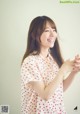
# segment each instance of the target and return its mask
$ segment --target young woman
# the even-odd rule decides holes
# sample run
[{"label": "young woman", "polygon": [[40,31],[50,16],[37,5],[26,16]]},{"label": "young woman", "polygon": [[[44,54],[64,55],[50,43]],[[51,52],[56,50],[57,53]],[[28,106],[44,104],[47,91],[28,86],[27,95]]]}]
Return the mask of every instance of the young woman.
[{"label": "young woman", "polygon": [[[35,18],[31,22],[28,34],[27,48],[22,61],[21,72],[21,80],[22,86],[21,84],[22,90],[21,88],[22,106],[22,114],[66,114],[66,112],[64,108],[63,95],[63,90],[66,90],[70,85],[75,76],[76,73],[80,71],[80,58],[78,54],[73,61],[68,60],[64,62],[64,61],[61,55],[58,39],[57,29],[55,24],[54,21],[50,18],[46,16],[39,16]],[[64,80],[64,76],[69,72],[70,72],[69,76]]]}]

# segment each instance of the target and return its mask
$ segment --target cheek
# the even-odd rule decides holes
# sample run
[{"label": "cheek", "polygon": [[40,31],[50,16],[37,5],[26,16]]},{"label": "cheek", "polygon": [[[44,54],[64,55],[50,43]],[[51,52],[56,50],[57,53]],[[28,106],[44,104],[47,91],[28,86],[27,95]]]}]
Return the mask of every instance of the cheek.
[{"label": "cheek", "polygon": [[40,38],[40,40],[41,46],[44,42],[44,39],[43,34]]},{"label": "cheek", "polygon": [[55,33],[55,37],[57,37],[58,36],[56,32]]},{"label": "cheek", "polygon": [[44,44],[46,43],[46,39],[44,37],[42,40],[41,38],[41,43]]},{"label": "cheek", "polygon": [[55,40],[56,40],[58,35],[57,34],[56,32],[55,34]]},{"label": "cheek", "polygon": [[47,37],[47,35],[43,34],[42,34],[40,38],[41,43],[42,42],[46,41]]}]

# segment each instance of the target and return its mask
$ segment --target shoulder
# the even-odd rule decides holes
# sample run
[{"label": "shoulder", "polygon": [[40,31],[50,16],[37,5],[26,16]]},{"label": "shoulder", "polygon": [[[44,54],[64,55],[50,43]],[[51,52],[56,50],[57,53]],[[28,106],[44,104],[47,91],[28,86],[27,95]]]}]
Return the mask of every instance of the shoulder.
[{"label": "shoulder", "polygon": [[32,64],[36,63],[37,57],[37,55],[29,55],[29,56],[25,58],[22,64]]}]

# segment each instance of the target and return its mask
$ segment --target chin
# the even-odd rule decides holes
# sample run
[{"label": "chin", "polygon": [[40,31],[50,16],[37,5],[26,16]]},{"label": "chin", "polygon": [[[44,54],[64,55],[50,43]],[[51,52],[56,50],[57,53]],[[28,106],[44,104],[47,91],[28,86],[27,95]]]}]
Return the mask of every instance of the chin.
[{"label": "chin", "polygon": [[53,48],[54,47],[54,43],[53,45],[50,45],[50,48]]}]

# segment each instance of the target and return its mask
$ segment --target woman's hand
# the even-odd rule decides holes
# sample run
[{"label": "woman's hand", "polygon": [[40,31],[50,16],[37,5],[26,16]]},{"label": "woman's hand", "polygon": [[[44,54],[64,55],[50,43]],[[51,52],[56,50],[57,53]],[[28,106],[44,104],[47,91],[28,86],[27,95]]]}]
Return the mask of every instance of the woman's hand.
[{"label": "woman's hand", "polygon": [[78,55],[76,55],[74,61],[73,68],[72,72],[76,73],[80,72],[80,56]]},{"label": "woman's hand", "polygon": [[65,74],[72,71],[73,69],[74,61],[67,60],[62,64],[61,68],[64,74]]}]

